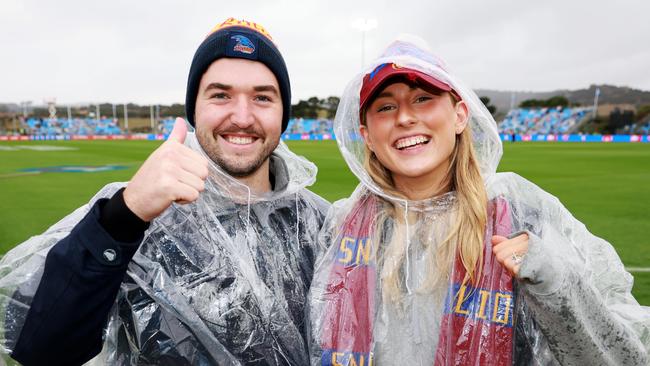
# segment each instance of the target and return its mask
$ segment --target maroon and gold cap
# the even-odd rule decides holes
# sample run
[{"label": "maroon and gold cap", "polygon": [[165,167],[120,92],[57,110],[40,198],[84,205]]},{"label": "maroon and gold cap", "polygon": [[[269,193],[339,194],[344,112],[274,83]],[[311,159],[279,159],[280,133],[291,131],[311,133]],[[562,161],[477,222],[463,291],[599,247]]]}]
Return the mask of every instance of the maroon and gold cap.
[{"label": "maroon and gold cap", "polygon": [[394,63],[385,63],[378,66],[370,73],[364,76],[360,94],[360,110],[364,109],[365,105],[368,101],[388,79],[397,76],[404,76],[409,80],[423,82],[444,91],[450,92],[460,100],[459,94],[450,86],[446,83],[420,71],[400,66]]}]

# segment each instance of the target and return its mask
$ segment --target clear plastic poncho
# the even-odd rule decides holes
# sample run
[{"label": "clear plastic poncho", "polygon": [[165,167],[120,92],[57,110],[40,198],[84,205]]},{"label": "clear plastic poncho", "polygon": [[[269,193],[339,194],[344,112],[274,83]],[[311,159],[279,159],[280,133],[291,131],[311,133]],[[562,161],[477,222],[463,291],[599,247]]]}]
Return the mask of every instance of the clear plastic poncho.
[{"label": "clear plastic poncho", "polygon": [[[132,259],[110,315],[102,352],[90,363],[127,365],[144,364],[203,364],[236,365],[260,362],[270,365],[303,365],[308,363],[308,352],[305,334],[305,302],[314,265],[314,244],[329,204],[305,188],[314,182],[317,170],[314,164],[294,154],[281,142],[271,157],[271,170],[275,177],[274,191],[264,196],[254,196],[248,188],[211,163],[206,189],[194,203],[183,205],[174,204],[152,222],[138,251]],[[86,205],[78,209],[42,234],[31,238],[8,252],[0,262],[0,312],[5,315],[5,323],[13,323],[12,333],[18,335],[43,271],[44,260],[50,248],[69,233],[86,214],[96,200],[110,197],[125,183],[114,183],[106,186]],[[188,133],[185,144],[203,153],[193,133]],[[12,340],[2,335],[3,353],[11,353]]]},{"label": "clear plastic poncho", "polygon": [[[350,82],[344,91],[335,120],[335,132],[341,153],[360,183],[350,198],[333,203],[320,235],[321,244],[327,248],[317,261],[310,294],[310,345],[312,365],[567,365],[647,365],[650,342],[650,308],[640,306],[631,294],[633,280],[610,244],[592,234],[553,196],[514,173],[495,173],[503,151],[495,121],[475,93],[448,71],[446,66],[418,39],[401,39],[390,44],[383,54]],[[360,132],[359,101],[363,76],[383,63],[393,63],[429,74],[451,86],[467,104],[475,149],[488,196],[483,268],[478,284],[463,283],[464,268],[452,252],[448,267],[438,281],[431,281],[432,259],[438,247],[448,235],[458,208],[455,191],[423,201],[406,201],[383,191],[371,178],[364,167],[364,143]],[[513,278],[494,258],[490,238],[494,235],[510,236],[524,231],[530,233],[529,248],[517,278]]]}]

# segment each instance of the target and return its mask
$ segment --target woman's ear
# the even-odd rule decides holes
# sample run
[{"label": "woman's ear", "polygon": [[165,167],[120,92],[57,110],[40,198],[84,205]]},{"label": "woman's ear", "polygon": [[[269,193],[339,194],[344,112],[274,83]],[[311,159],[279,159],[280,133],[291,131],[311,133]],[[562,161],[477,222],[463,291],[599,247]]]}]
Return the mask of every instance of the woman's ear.
[{"label": "woman's ear", "polygon": [[370,140],[370,139],[367,126],[363,125],[359,125],[361,126],[359,127],[361,135],[366,145],[373,153],[374,151],[371,141]]},{"label": "woman's ear", "polygon": [[455,132],[457,135],[462,133],[466,127],[468,122],[469,112],[467,106],[465,102],[461,100],[461,101],[457,102],[455,106],[456,121],[455,122]]}]

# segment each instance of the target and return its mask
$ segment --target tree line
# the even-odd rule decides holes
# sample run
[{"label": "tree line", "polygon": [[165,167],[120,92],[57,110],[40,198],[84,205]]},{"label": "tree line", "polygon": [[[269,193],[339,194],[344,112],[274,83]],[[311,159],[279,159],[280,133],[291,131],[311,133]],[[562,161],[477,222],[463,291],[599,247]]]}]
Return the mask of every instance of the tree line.
[{"label": "tree line", "polygon": [[554,96],[544,100],[540,99],[530,99],[522,101],[519,105],[519,108],[541,108],[548,107],[546,108],[564,107],[568,107],[570,104],[569,100],[563,96]]},{"label": "tree line", "polygon": [[[291,118],[315,118],[333,119],[340,100],[339,97],[333,96],[325,98],[312,97],[305,100],[301,100],[297,103],[292,105]],[[127,108],[128,118],[150,118],[152,110],[155,118],[163,118],[170,117],[185,116],[185,104],[159,105],[141,105],[133,103],[128,103]],[[71,114],[73,118],[81,118],[96,117],[97,105],[71,106]],[[28,108],[28,117],[43,118],[49,118],[49,112],[47,106],[36,106]],[[109,118],[113,118],[113,104],[107,103],[101,103],[99,106],[99,113],[101,117]],[[67,118],[67,106],[63,105],[56,105],[57,118]],[[115,107],[115,118],[122,119],[124,116],[124,104],[117,104]],[[22,112],[16,112],[17,115],[22,115]],[[4,107],[0,112],[6,112]]]}]

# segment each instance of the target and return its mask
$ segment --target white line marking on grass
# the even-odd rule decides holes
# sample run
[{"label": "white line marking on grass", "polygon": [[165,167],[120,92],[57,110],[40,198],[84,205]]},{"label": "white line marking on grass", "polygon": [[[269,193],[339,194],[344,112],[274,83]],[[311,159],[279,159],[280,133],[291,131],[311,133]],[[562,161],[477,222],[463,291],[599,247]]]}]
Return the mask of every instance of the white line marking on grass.
[{"label": "white line marking on grass", "polygon": [[36,175],[42,173],[38,171],[32,171],[30,172],[24,172],[14,173],[4,174],[0,175],[0,179],[6,178],[21,177],[19,176]]},{"label": "white line marking on grass", "polygon": [[73,147],[56,146],[48,145],[17,145],[16,147],[20,149],[30,150],[37,151],[66,151],[79,150],[79,148]]},{"label": "white line marking on grass", "polygon": [[21,150],[44,151],[66,151],[79,150],[79,148],[73,147],[54,146],[50,145],[39,145],[41,146],[33,145],[17,145],[15,146],[0,146],[0,151],[17,151]]},{"label": "white line marking on grass", "polygon": [[650,272],[650,267],[626,267],[625,269],[629,272]]}]

